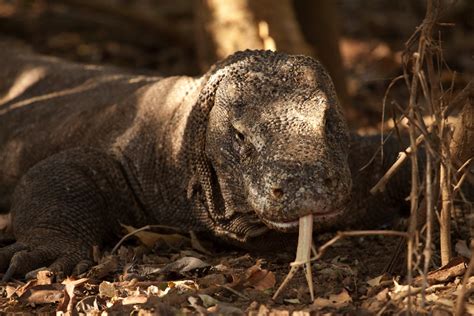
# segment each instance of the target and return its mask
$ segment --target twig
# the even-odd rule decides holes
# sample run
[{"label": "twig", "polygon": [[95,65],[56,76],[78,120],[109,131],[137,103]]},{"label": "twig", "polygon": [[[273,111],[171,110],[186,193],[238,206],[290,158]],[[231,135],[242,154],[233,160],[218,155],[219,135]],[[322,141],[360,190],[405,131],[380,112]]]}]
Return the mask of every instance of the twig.
[{"label": "twig", "polygon": [[[411,146],[404,150],[406,151],[400,152],[398,159],[396,161],[382,177],[370,190],[370,193],[374,195],[379,192],[383,192],[387,183],[390,179],[400,168],[411,154]],[[442,114],[442,118],[445,119],[457,108],[463,105],[463,103],[467,97],[474,95],[474,85],[472,81],[467,84],[465,88],[459,92],[451,103],[444,109]],[[422,133],[416,140],[417,145],[421,144],[422,141],[424,141],[425,137]],[[434,125],[432,125],[428,128],[428,132],[432,132]]]},{"label": "twig", "polygon": [[470,165],[474,158],[471,158],[468,160],[458,169],[457,173],[458,175],[461,171],[462,172],[462,176],[454,187],[453,190],[453,199],[457,193],[460,189],[465,180],[468,176],[471,171],[467,168],[466,167]]},{"label": "twig", "polygon": [[114,247],[111,252],[111,254],[114,254],[124,241],[130,237],[138,233],[139,232],[146,230],[150,230],[151,229],[151,225],[146,225],[131,232],[127,234],[123,237],[120,240]]},{"label": "twig", "polygon": [[[383,192],[387,183],[390,179],[400,168],[404,163],[406,159],[412,154],[412,148],[408,147],[405,151],[399,153],[399,157],[396,161],[375,185],[370,189],[370,193],[374,195],[378,192]],[[424,135],[420,135],[416,140],[416,144],[419,145],[425,139]]]},{"label": "twig", "polygon": [[242,293],[226,285],[218,285],[221,287],[227,290],[243,299],[248,300],[250,300],[250,298]]},{"label": "twig", "polygon": [[[392,80],[386,90],[382,103],[382,114],[381,123],[382,121],[381,128],[381,133],[380,131],[381,137],[381,146],[383,146],[384,142],[385,142],[384,139],[383,126],[385,121],[385,117],[386,101],[391,90],[391,89],[399,80],[405,78],[403,77],[405,76],[401,75]],[[383,159],[383,149],[382,147],[381,153],[381,159]]]},{"label": "twig", "polygon": [[432,246],[433,204],[434,198],[433,194],[432,173],[432,158],[430,154],[427,149],[426,158],[426,194],[424,199],[426,206],[426,234],[425,247],[423,252],[424,258],[423,276],[422,291],[422,308],[425,304],[425,299],[426,301],[425,292],[428,284],[427,280],[428,272],[432,255],[431,246]]},{"label": "twig", "polygon": [[[418,159],[416,154],[417,150],[417,140],[415,126],[412,121],[422,116],[418,112],[416,99],[418,92],[418,85],[420,77],[421,68],[424,61],[426,47],[431,38],[431,33],[437,18],[438,1],[435,6],[434,0],[427,0],[427,9],[425,18],[420,28],[420,36],[418,42],[418,50],[413,54],[414,62],[414,66],[412,78],[410,86],[410,95],[408,107],[409,111],[408,116],[411,122],[409,128],[410,146],[412,155],[410,157],[412,167],[411,172],[410,212],[410,216],[407,245],[408,250],[407,259],[407,274],[408,284],[412,284],[413,255],[414,253],[417,221],[417,212],[419,204],[418,197],[419,186],[418,179]],[[408,313],[411,314],[412,308],[412,301],[409,286],[408,291]],[[405,66],[404,73],[407,73]]]},{"label": "twig", "polygon": [[366,236],[373,235],[382,235],[407,237],[409,235],[405,232],[385,230],[362,230],[360,231],[354,231],[338,232],[336,236],[318,248],[316,252],[312,246],[309,248],[315,256],[311,259],[307,246],[308,240],[304,241],[300,241],[300,239],[308,239],[311,244],[310,238],[307,238],[300,233],[299,237],[297,253],[295,261],[290,264],[291,268],[284,280],[271,299],[276,299],[289,282],[294,276],[300,267],[304,266],[306,270],[306,276],[312,301],[314,298],[314,294],[311,271],[311,262],[320,259],[324,254],[326,250],[340,239],[346,237]]},{"label": "twig", "polygon": [[442,118],[444,119],[448,117],[455,109],[461,106],[464,106],[464,103],[467,98],[474,98],[474,86],[473,81],[470,81],[456,96],[448,105],[443,111],[442,114]]},{"label": "twig", "polygon": [[111,252],[111,254],[114,254],[124,241],[130,237],[142,231],[154,229],[152,228],[161,228],[170,229],[178,232],[182,232],[182,230],[178,229],[177,228],[164,225],[146,225],[131,232],[127,234],[123,237],[120,240],[114,247]]},{"label": "twig", "polygon": [[[451,173],[451,168],[445,164],[440,164],[440,171],[441,201],[442,205],[440,215],[440,239],[441,261],[442,265],[446,265],[450,261],[451,255],[451,224],[452,202]],[[442,157],[449,157],[449,148],[446,143],[441,146]],[[445,128],[442,128],[441,132],[441,136],[444,136],[444,132]],[[439,138],[444,139],[445,137],[441,137]]]},{"label": "twig", "polygon": [[364,236],[381,235],[392,236],[403,237],[407,238],[408,236],[407,232],[388,230],[361,230],[359,231],[350,231],[338,232],[335,237],[328,241],[317,249],[317,255],[311,260],[317,260],[321,258],[324,254],[327,249],[339,240],[346,237],[357,237]]},{"label": "twig", "polygon": [[[360,172],[366,169],[375,159],[378,153],[381,152],[381,159],[383,159],[383,146],[393,134],[396,128],[393,128],[387,135],[386,137],[381,139],[381,143],[380,145],[366,164],[358,169],[359,173]],[[395,120],[395,117],[394,120],[393,118],[395,127],[400,123],[405,116],[404,112],[400,117],[399,119]]]}]

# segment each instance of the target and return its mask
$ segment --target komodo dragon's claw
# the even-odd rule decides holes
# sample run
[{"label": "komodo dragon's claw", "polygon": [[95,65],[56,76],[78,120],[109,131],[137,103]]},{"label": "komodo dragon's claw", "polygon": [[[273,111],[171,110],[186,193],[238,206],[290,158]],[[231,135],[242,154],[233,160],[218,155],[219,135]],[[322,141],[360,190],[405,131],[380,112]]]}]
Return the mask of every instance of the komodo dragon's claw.
[{"label": "komodo dragon's claw", "polygon": [[76,275],[81,273],[88,268],[90,264],[86,265],[83,263],[91,261],[85,259],[89,257],[88,252],[62,243],[56,244],[43,239],[44,243],[42,245],[33,247],[27,245],[26,243],[18,242],[0,249],[0,269],[6,271],[2,278],[2,283],[10,280],[14,275],[23,276],[29,272],[40,267],[48,266],[48,270],[58,273],[62,272],[66,275],[72,274]]}]

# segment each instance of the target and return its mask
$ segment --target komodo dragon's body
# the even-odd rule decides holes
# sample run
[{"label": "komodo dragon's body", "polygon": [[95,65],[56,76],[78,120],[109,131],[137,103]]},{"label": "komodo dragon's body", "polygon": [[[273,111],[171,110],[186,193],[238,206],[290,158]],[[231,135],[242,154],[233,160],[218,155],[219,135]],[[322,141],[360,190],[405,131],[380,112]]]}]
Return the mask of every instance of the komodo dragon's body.
[{"label": "komodo dragon's body", "polygon": [[0,249],[0,271],[8,270],[6,276],[25,273],[40,266],[49,265],[51,269],[69,272],[87,265],[93,245],[101,245],[119,232],[121,223],[135,225],[162,224],[188,230],[208,232],[221,239],[249,248],[268,244],[282,236],[277,231],[295,231],[299,216],[314,213],[316,231],[356,222],[359,218],[390,216],[394,206],[400,205],[407,190],[397,186],[397,196],[368,197],[368,189],[377,179],[398,150],[394,143],[385,149],[386,162],[377,159],[361,173],[357,169],[368,162],[378,145],[378,140],[349,135],[331,80],[320,64],[311,58],[264,51],[247,51],[238,53],[217,64],[201,78],[179,77],[161,78],[127,74],[116,69],[72,64],[23,52],[7,53],[8,49],[0,49],[0,207],[12,214],[12,232],[17,242]]}]

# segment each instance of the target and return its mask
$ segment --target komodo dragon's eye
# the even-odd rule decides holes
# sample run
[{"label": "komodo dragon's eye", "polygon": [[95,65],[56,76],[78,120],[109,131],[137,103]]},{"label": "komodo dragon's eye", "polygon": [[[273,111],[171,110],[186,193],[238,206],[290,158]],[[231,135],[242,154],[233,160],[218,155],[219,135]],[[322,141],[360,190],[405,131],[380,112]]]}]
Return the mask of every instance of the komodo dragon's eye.
[{"label": "komodo dragon's eye", "polygon": [[246,137],[244,133],[236,129],[235,128],[234,133],[235,140],[233,143],[233,147],[240,157],[242,159],[248,156],[250,152],[251,146],[246,141]]},{"label": "komodo dragon's eye", "polygon": [[235,131],[235,137],[239,142],[243,142],[245,140],[245,136],[242,132],[238,131]]}]

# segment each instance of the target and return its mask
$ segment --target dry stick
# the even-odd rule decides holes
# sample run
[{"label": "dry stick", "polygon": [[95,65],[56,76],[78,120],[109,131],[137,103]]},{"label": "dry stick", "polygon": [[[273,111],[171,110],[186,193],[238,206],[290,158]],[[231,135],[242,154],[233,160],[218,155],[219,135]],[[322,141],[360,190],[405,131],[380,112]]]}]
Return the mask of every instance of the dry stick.
[{"label": "dry stick", "polygon": [[[452,176],[453,168],[453,161],[460,159],[460,151],[463,151],[455,144],[459,141],[459,137],[463,137],[464,133],[470,130],[463,125],[463,111],[456,127],[458,129],[453,136],[445,120],[441,120],[439,135],[440,139],[444,140],[441,144],[441,155],[444,161],[440,166],[440,186],[441,194],[440,235],[441,263],[444,265],[448,263],[451,258],[452,249],[451,248],[451,215],[453,211],[453,202],[454,192],[452,184],[453,180]],[[463,104],[473,96],[473,90],[472,81],[468,83],[465,89],[467,94],[464,99],[456,97],[455,100]],[[458,144],[461,146],[462,142]]]},{"label": "dry stick", "polygon": [[[386,185],[390,179],[400,168],[405,162],[407,157],[411,155],[411,147],[409,147],[404,151],[399,153],[399,157],[396,161],[382,177],[370,190],[370,193],[374,195],[378,192],[383,192]],[[448,117],[455,109],[464,104],[466,98],[470,96],[474,95],[474,85],[471,80],[462,91],[459,92],[451,103],[443,110],[442,117],[444,119]],[[425,136],[423,134],[418,137],[416,141],[417,145],[418,145],[424,140]],[[427,130],[430,131],[433,129],[432,126]]]},{"label": "dry stick", "polygon": [[[469,147],[474,135],[471,129],[473,110],[469,96],[458,121],[454,135],[451,135],[450,131],[443,123],[440,134],[444,136],[445,141],[442,145],[442,156],[447,162],[463,160],[472,154],[472,147]],[[451,214],[453,210],[453,205],[454,191],[452,185],[452,172],[456,170],[449,164],[440,164],[441,199],[442,209],[441,208],[440,235],[441,257],[443,265],[448,263],[451,257],[451,237],[450,233],[451,219]]]},{"label": "dry stick", "polygon": [[[451,179],[451,168],[446,164],[440,163],[440,174],[441,204],[442,206],[440,214],[440,241],[441,263],[442,265],[446,265],[449,261],[451,257],[451,224],[452,202]],[[448,160],[449,154],[449,145],[444,142],[441,146],[442,157]],[[444,135],[446,135],[445,131],[446,127],[442,121],[442,127],[440,130],[440,139],[445,139]]]},{"label": "dry stick", "polygon": [[[328,248],[340,239],[346,237],[374,235],[378,235],[399,236],[407,238],[408,234],[405,232],[385,230],[366,230],[356,231],[338,232],[336,236],[318,248],[317,253],[312,246],[312,226],[310,230],[306,229],[304,234],[301,233],[301,227],[299,236],[297,253],[295,261],[290,264],[291,268],[284,280],[271,299],[275,300],[293,277],[301,266],[304,265],[306,269],[306,276],[312,301],[314,301],[314,294],[311,271],[311,262],[320,259]],[[315,254],[314,258],[310,258],[311,248]],[[300,228],[302,223],[301,223],[303,216],[300,220]],[[311,235],[306,233],[311,230]],[[310,246],[308,247],[308,242]]]},{"label": "dry stick", "polygon": [[[410,210],[410,216],[407,247],[407,274],[408,284],[412,284],[412,272],[413,264],[414,242],[416,231],[416,215],[418,208],[418,162],[416,154],[417,150],[415,125],[410,123],[409,128],[410,146],[412,155],[410,157],[412,167],[411,174]],[[427,3],[427,10],[425,18],[421,26],[421,32],[418,44],[417,52],[413,56],[415,61],[410,91],[409,105],[408,103],[410,121],[414,121],[417,116],[416,99],[421,68],[423,63],[426,45],[430,37],[432,28],[435,21],[433,1],[429,0]],[[408,289],[408,311],[411,315],[412,305],[412,298],[410,294],[410,286]]]},{"label": "dry stick", "polygon": [[219,287],[221,287],[227,290],[236,295],[245,300],[250,300],[250,298],[244,294],[234,289],[229,286],[225,285],[219,285]]},{"label": "dry stick", "polygon": [[[428,150],[428,154],[430,154],[434,157],[435,157],[443,163],[447,164],[448,165],[452,168],[454,169],[454,167],[450,161],[445,159],[436,150],[438,147],[437,143],[432,140],[432,135],[433,125],[429,126],[426,130],[420,125],[418,121],[422,119],[420,118],[417,120],[412,121],[411,118],[407,117],[409,123],[414,125],[422,134],[417,138],[417,145],[419,145],[419,140],[421,139],[425,141],[427,150]],[[410,148],[406,149],[409,150]]]},{"label": "dry stick", "polygon": [[[381,146],[385,145],[383,144],[385,143],[384,139],[383,126],[384,128],[385,117],[386,101],[391,90],[391,89],[399,80],[405,78],[403,77],[405,76],[401,75],[392,80],[386,90],[384,96],[382,103],[382,112],[381,123],[382,121],[380,135],[381,133]],[[381,160],[383,160],[383,147],[381,149]]]},{"label": "dry stick", "polygon": [[407,232],[388,230],[361,230],[359,231],[349,231],[339,232],[331,239],[317,249],[317,255],[311,260],[317,260],[321,258],[324,254],[327,249],[339,240],[346,237],[356,237],[365,236],[378,235],[395,236],[407,238],[408,236]]},{"label": "dry stick", "polygon": [[466,294],[467,284],[470,277],[474,269],[474,241],[471,241],[470,247],[471,249],[471,256],[469,264],[463,278],[463,281],[461,291],[458,296],[456,304],[455,316],[460,316],[464,315],[464,302]]},{"label": "dry stick", "polygon": [[[411,177],[410,208],[410,215],[407,246],[407,274],[408,284],[412,283],[413,254],[414,250],[414,240],[416,228],[416,211],[418,208],[418,173],[417,150],[415,124],[409,124],[409,131],[411,155],[410,154],[412,168]],[[414,54],[415,61],[414,74],[412,78],[411,85],[409,103],[408,107],[409,111],[408,116],[412,122],[415,118],[415,106],[418,87],[418,78],[417,74],[419,73],[421,67],[423,52],[424,50],[423,31],[420,38],[420,44],[417,53]],[[408,308],[409,314],[411,314],[412,306],[412,300],[409,292],[408,299]],[[410,293],[410,286],[408,290]]]},{"label": "dry stick", "polygon": [[422,308],[425,304],[425,293],[427,286],[427,276],[431,259],[432,253],[431,249],[432,241],[432,233],[433,211],[433,199],[434,201],[432,182],[432,158],[430,153],[426,149],[426,193],[425,197],[426,205],[426,235],[425,246],[423,251],[424,259],[423,275],[422,294]]},{"label": "dry stick", "polygon": [[111,255],[115,253],[122,243],[128,238],[138,233],[139,232],[146,230],[150,230],[151,229],[151,225],[146,225],[127,234],[123,237],[120,240],[114,247],[111,252]]},{"label": "dry stick", "polygon": [[469,159],[458,169],[457,174],[458,174],[462,172],[462,175],[457,184],[454,186],[453,191],[453,196],[459,191],[461,187],[465,180],[468,176],[471,171],[467,168],[470,164],[473,161],[474,157]]},{"label": "dry stick", "polygon": [[[392,130],[388,132],[386,137],[382,139],[381,138],[381,143],[380,145],[366,164],[358,169],[359,172],[364,170],[371,165],[371,164],[376,158],[379,152],[381,152],[381,159],[383,159],[383,146],[388,140],[392,135],[394,131],[394,129],[392,129]],[[401,122],[406,115],[404,112],[396,121],[394,118],[394,122],[395,126]]]},{"label": "dry stick", "polygon": [[127,234],[119,240],[112,250],[111,253],[111,255],[115,253],[122,243],[131,236],[132,236],[142,231],[149,230],[150,230],[154,228],[162,228],[174,230],[178,232],[182,232],[182,231],[174,227],[172,227],[164,225],[146,225],[131,232]]},{"label": "dry stick", "polygon": [[[446,164],[450,169],[455,169],[455,167],[451,161],[445,157],[442,156],[434,149],[438,147],[435,142],[431,139],[433,126],[426,129],[420,125],[418,121],[422,119],[421,118],[417,120],[411,121],[410,117],[406,117],[410,123],[416,126],[422,133],[417,139],[417,146],[420,139],[424,140],[426,144],[427,154],[430,154],[435,157],[441,161],[441,163]],[[459,180],[458,184],[454,188],[452,194],[453,198],[456,191],[455,189],[459,190],[459,186],[463,183],[466,178],[470,180],[471,173],[468,169],[467,172],[463,172],[461,180]],[[456,173],[459,174],[462,169],[474,158],[470,158],[460,167]],[[411,152],[409,147],[407,151]],[[450,147],[450,153],[452,151]]]},{"label": "dry stick", "polygon": [[[398,157],[396,161],[382,177],[370,190],[370,193],[374,195],[379,192],[383,192],[387,183],[394,174],[398,171],[405,161],[413,152],[411,146],[404,151],[400,152]],[[424,135],[419,135],[415,142],[417,146],[425,139]]]}]

